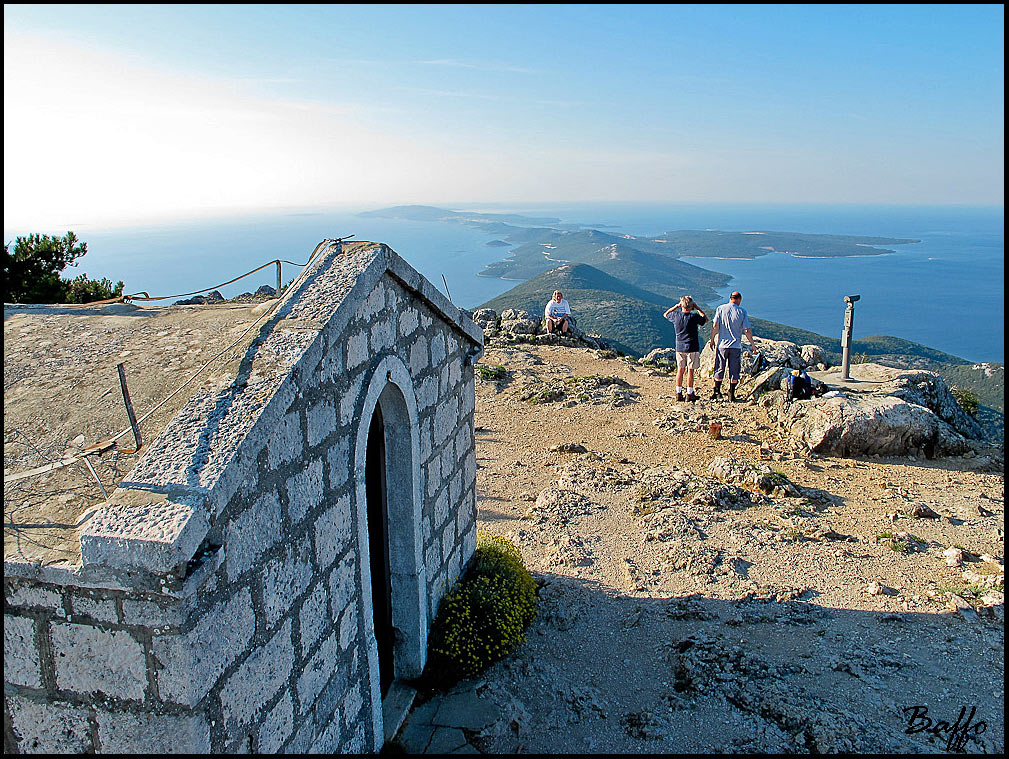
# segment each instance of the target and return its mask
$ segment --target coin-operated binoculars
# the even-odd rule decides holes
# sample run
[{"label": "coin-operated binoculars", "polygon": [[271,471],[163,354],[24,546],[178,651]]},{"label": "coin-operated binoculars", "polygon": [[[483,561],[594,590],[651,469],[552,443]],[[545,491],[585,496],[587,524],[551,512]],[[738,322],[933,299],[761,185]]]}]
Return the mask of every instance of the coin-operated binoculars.
[{"label": "coin-operated binoculars", "polygon": [[843,298],[846,304],[844,327],[841,338],[842,352],[842,380],[849,380],[850,352],[853,329],[853,325],[854,303],[860,299],[860,295],[848,295]]}]

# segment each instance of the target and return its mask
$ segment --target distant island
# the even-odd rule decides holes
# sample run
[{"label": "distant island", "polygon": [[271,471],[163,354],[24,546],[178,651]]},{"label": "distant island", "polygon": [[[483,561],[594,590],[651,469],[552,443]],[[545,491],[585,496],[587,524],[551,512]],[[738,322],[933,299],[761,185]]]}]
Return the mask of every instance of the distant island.
[{"label": "distant island", "polygon": [[[500,237],[487,245],[512,248],[505,259],[488,265],[479,275],[519,281],[515,287],[480,306],[499,310],[518,307],[539,314],[553,291],[560,288],[577,307],[578,327],[602,336],[618,350],[640,357],[655,348],[672,346],[676,338],[671,323],[662,318],[663,310],[687,292],[709,313],[722,299],[717,291],[727,286],[731,276],[694,265],[680,258],[751,259],[774,252],[814,258],[848,257],[891,254],[893,246],[919,243],[918,239],[764,231],[679,230],[652,237],[619,234],[575,224],[561,224],[558,219],[450,210],[427,206],[400,206],[359,214],[363,216],[461,224]],[[975,392],[982,400],[986,428],[1002,430],[1003,386],[1001,365],[993,379],[988,365],[973,366],[965,359],[901,338],[885,335],[873,335],[853,340],[855,360],[871,360],[896,366],[930,369]],[[760,337],[821,346],[832,363],[840,362],[840,340],[794,326],[751,317],[754,332]]]},{"label": "distant island", "polygon": [[482,224],[551,225],[560,224],[560,220],[553,217],[536,218],[519,215],[476,212],[458,212],[430,206],[414,205],[392,207],[356,214],[364,218],[381,218],[420,221],[448,221],[476,225]]}]

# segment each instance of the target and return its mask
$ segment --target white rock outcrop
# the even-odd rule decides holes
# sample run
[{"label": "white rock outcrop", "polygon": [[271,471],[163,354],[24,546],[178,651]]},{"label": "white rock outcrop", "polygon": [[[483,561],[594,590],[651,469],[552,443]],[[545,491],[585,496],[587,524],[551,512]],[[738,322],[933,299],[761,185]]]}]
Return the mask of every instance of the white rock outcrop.
[{"label": "white rock outcrop", "polygon": [[832,455],[919,455],[928,458],[944,455],[960,455],[972,449],[969,440],[982,438],[983,434],[977,422],[963,411],[940,376],[934,373],[918,370],[904,371],[873,364],[851,366],[851,374],[856,384],[841,390],[837,396],[786,402],[782,392],[772,392],[762,396],[760,401],[779,425],[813,452]]}]

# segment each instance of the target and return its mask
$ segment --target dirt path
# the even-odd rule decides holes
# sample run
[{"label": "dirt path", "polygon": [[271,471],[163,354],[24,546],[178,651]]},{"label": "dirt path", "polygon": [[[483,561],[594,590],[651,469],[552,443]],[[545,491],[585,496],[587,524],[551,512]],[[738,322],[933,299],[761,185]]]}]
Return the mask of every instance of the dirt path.
[{"label": "dirt path", "polygon": [[[968,752],[1000,752],[1004,745],[1003,711],[1004,631],[1001,619],[948,611],[952,591],[975,602],[1001,583],[1004,517],[1003,471],[984,471],[985,459],[833,459],[799,455],[754,404],[675,404],[673,379],[588,350],[542,347],[489,349],[482,363],[507,368],[504,381],[477,383],[477,441],[480,528],[512,538],[542,584],[539,614],[522,649],[487,672],[476,690],[505,716],[472,741],[482,750],[500,752],[653,752],[900,751],[946,750],[949,734],[906,733],[909,718],[955,721],[962,707],[977,708],[966,731],[953,731]],[[725,487],[707,471],[717,457],[770,466],[800,488],[799,497],[747,495]],[[569,391],[560,400],[534,405],[519,399],[533,384],[546,380]],[[626,382],[589,390],[565,377],[616,376]],[[943,552],[956,545],[966,550],[964,566],[948,566]],[[710,420],[723,423],[723,440],[713,440],[706,434]],[[915,504],[933,510],[938,519],[906,516]],[[550,452],[562,443],[584,446],[585,453]],[[703,398],[710,394],[710,381],[700,382]]]}]

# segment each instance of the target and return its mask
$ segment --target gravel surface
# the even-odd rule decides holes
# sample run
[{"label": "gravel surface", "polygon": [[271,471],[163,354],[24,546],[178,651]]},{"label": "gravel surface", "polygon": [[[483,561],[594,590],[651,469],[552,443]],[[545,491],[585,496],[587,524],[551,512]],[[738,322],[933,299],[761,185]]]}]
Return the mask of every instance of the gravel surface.
[{"label": "gravel surface", "polygon": [[[489,348],[481,363],[506,367],[504,379],[477,384],[477,441],[480,528],[513,539],[541,584],[539,613],[522,648],[484,674],[476,691],[493,700],[503,717],[473,737],[474,745],[488,752],[570,753],[928,751],[1002,752],[1004,744],[1004,631],[1002,614],[1004,483],[1001,454],[928,460],[905,458],[838,459],[809,456],[773,427],[761,407],[747,403],[675,403],[673,378],[620,359],[604,360],[593,350],[542,346]],[[907,732],[910,726],[955,722],[965,706],[959,729]],[[721,439],[708,435],[711,422],[722,423]],[[711,395],[711,381],[698,385],[702,399]]]}]

